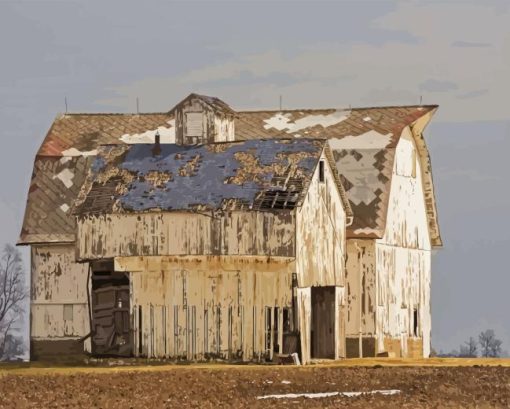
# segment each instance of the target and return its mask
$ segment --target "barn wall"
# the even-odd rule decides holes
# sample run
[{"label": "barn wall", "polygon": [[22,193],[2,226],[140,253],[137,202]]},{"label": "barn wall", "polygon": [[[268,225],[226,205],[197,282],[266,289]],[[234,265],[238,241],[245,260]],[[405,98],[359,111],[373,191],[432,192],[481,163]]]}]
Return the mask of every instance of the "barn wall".
[{"label": "barn wall", "polygon": [[296,220],[296,270],[299,287],[322,286],[344,286],[346,240],[345,242],[346,217],[341,198],[336,187],[331,168],[323,152],[321,159],[324,163],[324,182],[319,182],[319,165],[315,171],[306,196],[301,207],[297,209]]},{"label": "barn wall", "polygon": [[298,288],[299,328],[301,336],[302,360],[306,363],[310,359],[311,335],[310,319],[311,309],[311,286],[335,286],[335,326],[334,330],[335,344],[335,358],[345,356],[345,286],[346,214],[332,172],[327,159],[323,153],[320,160],[324,161],[324,182],[319,181],[319,166],[316,168],[303,203],[296,213],[296,270],[298,282]]},{"label": "barn wall", "polygon": [[[75,251],[73,243],[63,245],[31,245],[31,339],[35,355],[45,355],[45,353],[59,353],[83,351],[83,344],[78,344],[75,340],[89,333],[89,324],[87,298],[87,283],[88,265],[75,263]],[[59,341],[59,350],[54,352],[52,341]],[[85,342],[85,348],[90,351],[89,342]]]},{"label": "barn wall", "polygon": [[[385,344],[391,344],[392,340],[400,339],[400,352],[402,356],[422,353],[426,358],[430,353],[430,338],[431,326],[430,303],[431,249],[424,196],[422,172],[412,135],[409,129],[405,129],[397,146],[391,186],[386,227],[384,237],[376,242],[377,278],[377,320],[378,350],[384,350]],[[414,309],[418,312],[418,334],[414,334]],[[420,339],[422,343],[422,348],[416,348],[416,343]]]},{"label": "barn wall", "polygon": [[[361,321],[361,330],[364,337],[375,337],[376,293],[376,278],[375,274],[376,270],[375,247],[374,239],[348,239],[347,244],[346,277],[346,336],[352,340],[347,342],[357,347]],[[360,293],[360,273],[361,275],[361,287],[362,291]]]},{"label": "barn wall", "polygon": [[[134,324],[135,356],[183,358],[190,360],[200,360],[213,357],[228,359],[256,360],[271,356],[271,351],[276,343],[281,350],[281,341],[283,308],[292,308],[292,273],[296,265],[292,259],[272,259],[257,257],[188,256],[184,257],[120,257],[115,259],[115,270],[131,272],[132,304]],[[273,325],[277,322],[276,332],[266,332],[269,317]]]},{"label": "barn wall", "polygon": [[235,140],[235,127],[233,118],[221,115],[215,115],[214,122],[215,142],[229,142]]},{"label": "barn wall", "polygon": [[120,214],[97,216],[89,216],[78,219],[77,250],[77,259],[84,260],[111,258],[118,256],[185,255],[254,255],[292,257],[295,253],[294,242],[295,215],[290,211],[266,212],[244,211],[235,211],[214,217],[210,214],[177,212],[132,214]]}]

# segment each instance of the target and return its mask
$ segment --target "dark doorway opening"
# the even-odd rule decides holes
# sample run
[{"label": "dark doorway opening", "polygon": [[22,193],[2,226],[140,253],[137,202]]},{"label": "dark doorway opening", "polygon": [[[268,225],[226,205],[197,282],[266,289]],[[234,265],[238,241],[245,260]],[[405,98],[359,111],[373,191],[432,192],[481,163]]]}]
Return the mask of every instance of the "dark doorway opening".
[{"label": "dark doorway opening", "polygon": [[324,287],[311,287],[311,352],[312,358],[320,358],[335,359],[335,286],[326,286]]},{"label": "dark doorway opening", "polygon": [[112,260],[92,263],[92,298],[91,302],[92,314],[92,353],[96,355],[127,356],[132,355],[132,341],[130,313],[130,302],[129,275],[124,272],[115,272]]},{"label": "dark doorway opening", "polygon": [[418,310],[416,309],[414,309],[413,314],[413,334],[416,338],[418,335]]}]

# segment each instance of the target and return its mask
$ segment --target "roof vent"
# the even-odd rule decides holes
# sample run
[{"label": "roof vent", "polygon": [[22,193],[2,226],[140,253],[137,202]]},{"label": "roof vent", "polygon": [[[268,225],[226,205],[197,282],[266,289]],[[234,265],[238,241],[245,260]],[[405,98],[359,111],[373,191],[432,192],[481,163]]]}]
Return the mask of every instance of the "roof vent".
[{"label": "roof vent", "polygon": [[156,131],[154,145],[152,151],[153,156],[159,156],[161,153],[160,136],[159,131]]}]

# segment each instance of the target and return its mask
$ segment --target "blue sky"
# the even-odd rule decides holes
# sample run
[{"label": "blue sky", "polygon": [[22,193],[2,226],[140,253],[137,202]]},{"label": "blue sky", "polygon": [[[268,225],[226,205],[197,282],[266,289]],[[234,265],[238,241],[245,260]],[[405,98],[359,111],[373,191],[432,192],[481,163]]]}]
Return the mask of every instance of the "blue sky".
[{"label": "blue sky", "polygon": [[444,245],[434,256],[432,289],[433,347],[448,351],[485,328],[494,328],[510,350],[510,298],[506,294],[510,285],[506,250],[510,245],[510,219],[505,211],[510,208],[506,165],[510,144],[510,126],[508,110],[510,59],[510,1],[440,1],[234,2],[157,2],[39,1],[0,1],[0,137],[5,147],[1,150],[0,243],[16,241],[21,224],[34,155],[56,114],[65,110],[63,98],[67,97],[70,112],[133,112],[139,97],[141,111],[166,111],[192,91],[219,96],[237,109],[277,108],[282,94],[284,108],[364,106],[406,104],[440,104],[440,109],[425,134],[431,153]]}]

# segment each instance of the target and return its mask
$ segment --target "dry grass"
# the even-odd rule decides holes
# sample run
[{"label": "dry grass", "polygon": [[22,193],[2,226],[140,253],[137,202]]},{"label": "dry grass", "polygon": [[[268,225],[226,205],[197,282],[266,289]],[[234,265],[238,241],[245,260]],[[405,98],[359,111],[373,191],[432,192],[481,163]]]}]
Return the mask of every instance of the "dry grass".
[{"label": "dry grass", "polygon": [[[72,366],[68,365],[62,366],[38,362],[28,363],[0,364],[0,376],[9,374],[14,375],[47,375],[51,374],[58,375],[95,374],[127,372],[151,372],[203,370],[224,370],[232,369],[244,371],[257,370],[267,370],[269,366],[272,370],[289,369],[289,366],[266,365],[240,365],[216,363],[201,363],[185,365],[175,364],[157,364],[151,363],[147,364],[117,365],[113,362],[108,366],[90,366],[80,365]],[[504,367],[510,367],[510,358],[439,358],[417,359],[391,358],[358,358],[335,361],[321,361],[306,366],[293,368],[298,369],[325,367],[331,368],[340,367],[371,367],[375,366],[390,367]]]}]

